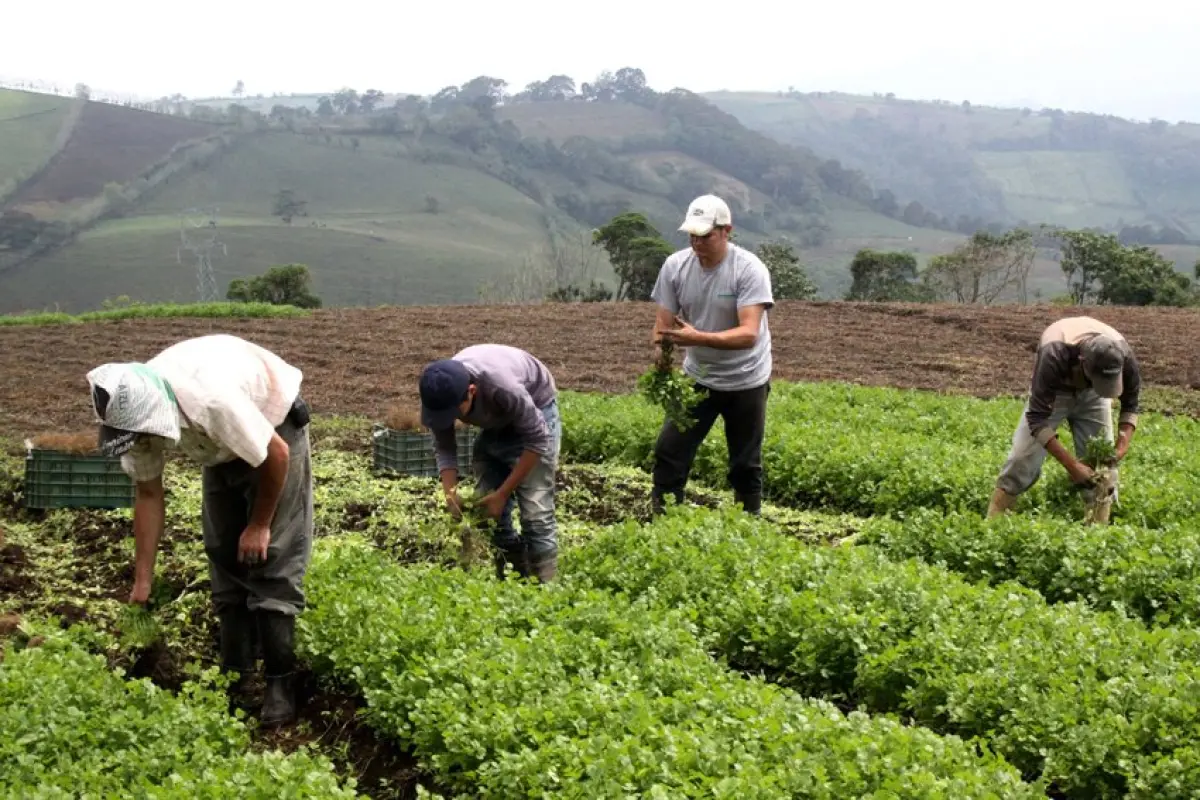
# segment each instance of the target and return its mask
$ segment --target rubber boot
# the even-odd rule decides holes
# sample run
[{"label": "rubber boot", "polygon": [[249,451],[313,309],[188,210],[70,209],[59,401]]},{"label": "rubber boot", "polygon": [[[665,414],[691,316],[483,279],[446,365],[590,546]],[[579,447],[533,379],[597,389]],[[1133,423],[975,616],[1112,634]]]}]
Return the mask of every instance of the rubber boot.
[{"label": "rubber boot", "polygon": [[741,505],[747,514],[758,516],[761,515],[761,494],[743,494],[735,492],[735,502]]},{"label": "rubber boot", "polygon": [[264,655],[264,676],[266,684],[260,722],[264,727],[293,723],[297,717],[295,681],[294,635],[295,617],[277,612],[258,611],[260,637]]},{"label": "rubber boot", "polygon": [[218,613],[221,662],[220,670],[224,673],[236,673],[237,677],[228,690],[231,713],[237,706],[249,710],[248,688],[254,667],[254,652],[257,639],[253,616],[249,609],[244,606],[224,608]]},{"label": "rubber boot", "polygon": [[682,490],[676,491],[667,490],[657,486],[654,486],[651,492],[651,516],[656,517],[665,513],[666,507],[666,502],[665,497],[672,494],[675,500],[675,505],[682,505],[684,497]]},{"label": "rubber boot", "polygon": [[532,572],[541,584],[549,583],[555,579],[557,571],[557,549],[548,553],[542,555],[531,563]]},{"label": "rubber boot", "polygon": [[514,545],[498,549],[495,555],[496,574],[498,580],[503,580],[506,575],[506,568],[510,566],[521,579],[529,576],[530,570],[523,540],[518,539]]},{"label": "rubber boot", "polygon": [[987,511],[987,518],[991,519],[1001,514],[1006,513],[1014,507],[1018,499],[1016,495],[1011,495],[1000,487],[996,487],[991,498]]}]

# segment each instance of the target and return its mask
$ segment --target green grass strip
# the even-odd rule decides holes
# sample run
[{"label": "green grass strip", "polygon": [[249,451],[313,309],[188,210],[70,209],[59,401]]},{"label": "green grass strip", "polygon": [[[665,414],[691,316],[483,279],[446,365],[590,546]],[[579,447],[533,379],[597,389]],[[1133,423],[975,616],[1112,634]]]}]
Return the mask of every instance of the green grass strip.
[{"label": "green grass strip", "polygon": [[312,313],[306,309],[289,306],[260,303],[213,302],[189,304],[139,304],[72,315],[60,312],[50,312],[0,316],[0,326],[37,326],[137,319],[189,318],[287,318],[305,316]]}]

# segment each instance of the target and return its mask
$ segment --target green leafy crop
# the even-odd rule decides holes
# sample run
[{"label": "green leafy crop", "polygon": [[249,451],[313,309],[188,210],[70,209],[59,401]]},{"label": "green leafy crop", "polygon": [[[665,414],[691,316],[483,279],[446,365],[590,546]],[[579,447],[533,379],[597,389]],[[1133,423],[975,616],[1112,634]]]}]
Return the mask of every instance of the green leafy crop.
[{"label": "green leafy crop", "polygon": [[1028,776],[1042,776],[1055,796],[1095,800],[1129,797],[1185,798],[1200,774],[1200,633],[1179,628],[1148,631],[1137,622],[1075,604],[1049,606],[1037,593],[1009,584],[993,588],[967,582],[944,569],[913,561],[891,562],[872,547],[812,548],[781,535],[768,524],[740,514],[693,510],[676,512],[649,526],[628,525],[593,538],[570,557],[566,580],[626,594],[636,601],[682,612],[695,621],[711,647],[733,665],[770,675],[798,691],[881,713],[896,713],[934,731],[980,739]]},{"label": "green leafy crop", "polygon": [[971,579],[998,584],[1012,580],[1037,591],[1051,602],[1083,601],[1096,608],[1127,613],[1153,626],[1200,626],[1200,532],[1193,523],[1172,524],[1158,530],[1120,524],[1109,526],[1084,526],[1075,521],[1045,516],[1005,515],[986,521],[977,515],[920,510],[907,513],[903,520],[876,518],[865,521],[861,541],[875,545],[896,559],[913,558],[944,566]]},{"label": "green leafy crop", "polygon": [[704,398],[704,392],[697,388],[695,381],[673,364],[674,343],[664,339],[660,346],[660,354],[654,365],[637,379],[638,391],[651,403],[662,408],[667,416],[680,431],[685,431],[695,424],[693,413],[695,406]]},{"label": "green leafy crop", "polygon": [[1084,463],[1093,469],[1112,466],[1117,463],[1115,444],[1102,436],[1096,436],[1088,440],[1085,451]]},{"label": "green leafy crop", "polygon": [[420,566],[401,568],[351,537],[320,541],[309,574],[310,608],[298,621],[300,646],[315,668],[356,684],[368,701],[368,724],[411,745],[423,767],[456,796],[589,798],[609,797],[694,798],[894,797],[1033,798],[1039,794],[1000,759],[979,753],[960,740],[857,713],[845,715],[828,703],[808,700],[757,679],[738,676],[711,658],[691,630],[690,616],[602,591],[563,585],[540,586],[481,578],[462,571]]},{"label": "green leafy crop", "polygon": [[108,668],[102,656],[90,654],[74,633],[46,629],[19,650],[10,640],[0,665],[0,794],[6,797],[165,798],[216,800],[220,798],[356,798],[353,784],[342,785],[327,760],[302,750],[293,754],[249,751],[249,734],[243,722],[228,714],[224,694],[197,682],[186,684],[178,697],[146,680],[128,681]]}]

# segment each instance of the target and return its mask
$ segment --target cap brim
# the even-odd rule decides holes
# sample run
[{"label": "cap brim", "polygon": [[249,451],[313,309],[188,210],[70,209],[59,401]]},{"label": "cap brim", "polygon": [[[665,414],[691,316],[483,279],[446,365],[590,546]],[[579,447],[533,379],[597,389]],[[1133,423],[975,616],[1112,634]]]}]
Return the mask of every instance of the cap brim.
[{"label": "cap brim", "polygon": [[1123,387],[1122,374],[1120,371],[1110,375],[1102,374],[1095,374],[1090,378],[1093,390],[1101,397],[1110,399],[1119,397]]},{"label": "cap brim", "polygon": [[451,407],[447,409],[437,410],[422,406],[421,415],[422,424],[432,431],[435,430],[442,430],[454,426],[458,419],[458,407]]},{"label": "cap brim", "polygon": [[105,455],[110,457],[122,455],[133,447],[139,434],[135,432],[122,430],[105,425],[101,425],[99,431],[98,449]]},{"label": "cap brim", "polygon": [[708,221],[687,219],[678,229],[691,235],[703,236],[706,235],[715,227],[714,223]]}]

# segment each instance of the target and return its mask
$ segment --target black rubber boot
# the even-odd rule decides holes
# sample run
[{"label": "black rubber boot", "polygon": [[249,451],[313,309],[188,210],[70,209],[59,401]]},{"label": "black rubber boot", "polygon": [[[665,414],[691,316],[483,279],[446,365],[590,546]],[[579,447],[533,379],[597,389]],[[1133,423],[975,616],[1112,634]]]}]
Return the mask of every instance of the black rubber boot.
[{"label": "black rubber boot", "polygon": [[684,494],[682,490],[669,490],[656,486],[651,489],[651,516],[656,517],[665,513],[667,500],[665,500],[669,496],[674,498],[674,505],[679,506],[683,504],[684,500]]},{"label": "black rubber boot", "polygon": [[761,514],[761,495],[757,494],[750,494],[744,495],[739,493],[735,493],[735,501],[743,506],[744,511],[749,514],[757,516]]},{"label": "black rubber boot", "polygon": [[501,548],[497,550],[495,557],[497,579],[504,580],[508,566],[512,568],[520,578],[528,577],[530,573],[529,565],[523,540],[518,540],[516,544],[509,547]]},{"label": "black rubber boot", "polygon": [[260,722],[264,726],[289,724],[295,721],[297,713],[295,678],[294,633],[295,617],[277,612],[259,611],[258,615],[260,636],[264,655],[264,676],[266,684]]},{"label": "black rubber boot", "polygon": [[254,651],[257,638],[253,615],[244,605],[224,609],[218,612],[219,628],[219,641],[221,657],[221,671],[227,673],[236,673],[237,677],[228,690],[231,711],[238,706],[249,711],[248,688],[254,667]]}]

